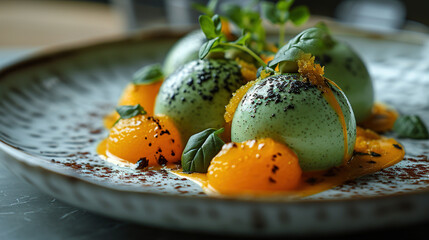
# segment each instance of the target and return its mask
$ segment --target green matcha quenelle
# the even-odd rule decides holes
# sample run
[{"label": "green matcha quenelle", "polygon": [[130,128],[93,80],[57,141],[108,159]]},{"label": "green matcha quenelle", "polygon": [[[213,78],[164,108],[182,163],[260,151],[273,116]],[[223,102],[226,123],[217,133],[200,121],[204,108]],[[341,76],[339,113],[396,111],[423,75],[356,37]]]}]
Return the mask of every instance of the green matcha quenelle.
[{"label": "green matcha quenelle", "polygon": [[[242,99],[233,117],[231,129],[231,138],[233,142],[241,142],[252,139],[271,138],[287,145],[297,153],[301,168],[305,171],[322,170],[341,165],[351,157],[356,138],[356,124],[353,112],[349,103],[343,92],[336,86],[325,79],[324,84],[324,90],[308,81],[304,80],[302,75],[295,72],[273,76],[260,80],[252,86]],[[333,101],[329,102],[330,96]]]},{"label": "green matcha quenelle", "polygon": [[170,75],[172,73],[177,69],[190,61],[199,59],[198,55],[200,47],[206,40],[205,36],[201,30],[197,30],[192,32],[191,32],[184,37],[179,40],[169,51],[164,61],[163,67],[163,71],[166,76]]},{"label": "green matcha quenelle", "polygon": [[156,99],[155,108],[155,114],[164,114],[173,119],[181,134],[183,142],[187,142],[190,136],[208,128],[220,128],[224,126],[224,117],[225,107],[235,91],[243,84],[239,66],[234,61],[226,60],[212,60],[195,60],[188,63],[169,76],[163,83]]},{"label": "green matcha quenelle", "polygon": [[295,61],[303,51],[305,53],[310,53],[316,57],[316,61],[325,67],[325,77],[333,81],[343,90],[349,101],[353,109],[356,119],[358,123],[363,121],[370,116],[373,105],[374,97],[374,92],[372,82],[369,73],[362,60],[352,48],[345,43],[333,39],[326,28],[322,26],[307,29],[300,33],[279,50],[274,61],[269,64],[274,65],[279,64],[279,68],[280,72],[293,72],[297,68]]}]

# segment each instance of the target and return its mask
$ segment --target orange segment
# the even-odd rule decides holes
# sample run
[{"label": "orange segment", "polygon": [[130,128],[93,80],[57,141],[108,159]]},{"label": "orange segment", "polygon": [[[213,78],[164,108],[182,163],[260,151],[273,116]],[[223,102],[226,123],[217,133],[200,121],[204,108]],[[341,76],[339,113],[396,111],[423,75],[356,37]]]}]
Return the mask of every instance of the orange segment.
[{"label": "orange segment", "polygon": [[180,160],[183,149],[179,132],[170,119],[166,116],[151,117],[146,115],[139,115],[129,119],[121,119],[110,131],[107,143],[107,152],[119,158],[123,159],[132,163],[136,163],[140,160],[148,161],[148,166],[165,165],[168,163],[173,163]]},{"label": "orange segment", "polygon": [[383,104],[379,103],[375,103],[373,107],[371,116],[368,119],[361,123],[358,124],[364,128],[368,128],[374,131],[381,133],[386,132],[392,130],[394,124],[399,115],[395,110]]},{"label": "orange segment", "polygon": [[207,176],[209,186],[222,194],[251,194],[267,192],[291,190],[297,187],[300,181],[302,173],[296,154],[286,146],[276,142],[271,139],[262,139],[260,140],[252,140],[241,143],[231,143],[224,145],[221,151],[212,161],[208,170]]},{"label": "orange segment", "polygon": [[158,81],[150,84],[128,84],[125,89],[119,101],[119,105],[134,105],[139,104],[146,110],[148,115],[153,115],[155,100],[159,90],[162,84],[162,81]]},{"label": "orange segment", "polygon": [[251,81],[256,79],[257,75],[257,71],[258,69],[252,64],[240,59],[236,59],[236,61],[239,65],[241,67],[240,70],[242,75],[246,82],[247,81]]},{"label": "orange segment", "polygon": [[[126,86],[122,94],[118,104],[119,106],[126,105],[134,105],[139,104],[146,110],[148,115],[153,115],[154,112],[155,100],[159,90],[162,84],[162,81],[158,81],[150,84],[135,84],[131,83]],[[114,124],[119,118],[119,116],[116,112],[112,112],[106,116],[103,121],[105,128],[111,128]]]}]

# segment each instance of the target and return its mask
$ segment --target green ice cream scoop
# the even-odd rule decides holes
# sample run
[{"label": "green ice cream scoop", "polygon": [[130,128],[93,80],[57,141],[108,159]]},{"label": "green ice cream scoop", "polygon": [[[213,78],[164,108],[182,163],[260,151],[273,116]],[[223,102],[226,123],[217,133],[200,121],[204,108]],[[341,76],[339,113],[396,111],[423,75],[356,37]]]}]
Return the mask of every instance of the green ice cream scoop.
[{"label": "green ice cream scoop", "polygon": [[165,75],[167,76],[173,73],[177,69],[183,65],[193,60],[199,59],[198,55],[201,45],[206,41],[206,37],[200,29],[195,31],[191,32],[179,40],[174,45],[169,51],[164,61],[163,66],[163,70]]},{"label": "green ice cream scoop", "polygon": [[[261,80],[251,87],[241,101],[233,117],[231,132],[231,138],[233,142],[241,142],[252,139],[271,138],[287,145],[298,154],[300,166],[305,171],[322,170],[340,165],[351,157],[356,139],[356,124],[353,112],[347,99],[341,90],[325,80],[326,87],[330,90],[339,106],[344,117],[344,126],[334,108],[328,101],[326,95],[317,86],[303,80],[300,74],[289,74],[272,76]],[[345,126],[346,134],[342,131]]]},{"label": "green ice cream scoop", "polygon": [[372,81],[367,69],[363,62],[356,52],[347,44],[336,40],[332,38],[327,29],[317,27],[307,29],[302,32],[292,39],[278,51],[274,59],[270,64],[272,66],[279,64],[279,69],[281,73],[292,72],[296,72],[297,68],[296,62],[302,53],[311,53],[322,66],[325,66],[325,77],[333,81],[343,90],[349,101],[353,109],[357,122],[361,122],[370,116],[374,101],[374,93]]},{"label": "green ice cream scoop", "polygon": [[156,98],[155,109],[155,114],[163,114],[168,116],[173,119],[182,136],[182,140],[186,143],[190,136],[208,128],[220,128],[224,126],[224,118],[225,108],[233,94],[243,83],[239,66],[234,61],[226,60],[215,60],[195,60],[187,64],[180,68],[168,77],[163,83]]}]

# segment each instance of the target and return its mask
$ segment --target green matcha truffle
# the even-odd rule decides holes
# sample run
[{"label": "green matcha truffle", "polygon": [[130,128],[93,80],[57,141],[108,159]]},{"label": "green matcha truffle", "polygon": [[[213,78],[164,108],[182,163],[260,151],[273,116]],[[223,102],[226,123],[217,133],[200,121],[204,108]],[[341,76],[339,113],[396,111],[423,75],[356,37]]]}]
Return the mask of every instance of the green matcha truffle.
[{"label": "green matcha truffle", "polygon": [[270,65],[279,64],[280,71],[284,73],[289,72],[296,72],[297,67],[296,62],[302,53],[310,53],[315,56],[316,62],[325,67],[325,77],[333,81],[343,90],[349,101],[353,109],[357,122],[361,122],[370,116],[374,101],[374,93],[372,81],[367,69],[358,54],[347,44],[333,39],[326,28],[321,28],[311,28],[303,31],[281,48]]},{"label": "green matcha truffle", "polygon": [[[305,171],[326,169],[343,164],[345,155],[343,129],[337,113],[326,99],[325,94],[314,85],[308,82],[304,82],[300,74],[283,74],[269,77],[258,82],[250,88],[241,101],[234,115],[231,131],[231,139],[235,142],[241,142],[252,139],[270,138],[286,144],[297,153],[301,168]],[[347,133],[347,158],[351,157],[356,138],[356,122],[350,104],[342,91],[333,85],[325,82],[337,100],[344,116]]]},{"label": "green matcha truffle", "polygon": [[172,118],[182,135],[182,140],[186,143],[190,136],[208,128],[214,128],[218,129],[224,126],[224,118],[225,108],[233,94],[243,83],[239,67],[234,61],[224,60],[211,60],[195,60],[185,65],[169,76],[162,85],[156,99],[155,108],[155,114],[164,114]]},{"label": "green matcha truffle", "polygon": [[191,32],[177,42],[175,44],[168,53],[164,61],[163,68],[164,74],[167,76],[173,73],[177,69],[183,65],[193,60],[199,59],[198,55],[200,47],[206,40],[206,38],[202,31],[197,30],[192,32]]}]

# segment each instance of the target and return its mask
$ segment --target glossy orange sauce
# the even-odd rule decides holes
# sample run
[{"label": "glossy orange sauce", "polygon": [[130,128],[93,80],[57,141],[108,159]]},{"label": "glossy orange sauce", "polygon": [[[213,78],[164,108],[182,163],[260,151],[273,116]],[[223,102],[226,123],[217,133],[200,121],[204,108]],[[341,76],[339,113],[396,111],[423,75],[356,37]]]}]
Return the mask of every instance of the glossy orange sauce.
[{"label": "glossy orange sauce", "polygon": [[359,123],[358,124],[358,125],[372,130],[381,133],[386,132],[392,130],[394,124],[399,115],[395,110],[382,103],[375,103],[373,107],[371,116],[363,122]]},{"label": "glossy orange sauce", "polygon": [[[405,152],[402,146],[395,140],[391,138],[384,138],[371,131],[362,129],[358,127],[357,136],[357,140],[355,150],[360,150],[351,159],[341,166],[332,168],[326,171],[308,172],[303,173],[299,184],[296,189],[288,191],[279,191],[268,193],[254,193],[250,195],[269,196],[304,197],[324,191],[340,185],[349,180],[352,180],[366,175],[371,174],[393,165],[399,162],[403,159]],[[211,187],[206,174],[202,173],[194,173],[190,174],[184,173],[179,170],[174,170],[173,173],[186,178],[200,185],[208,195],[225,195],[225,193],[219,192]],[[235,194],[228,194],[229,197]]]}]

